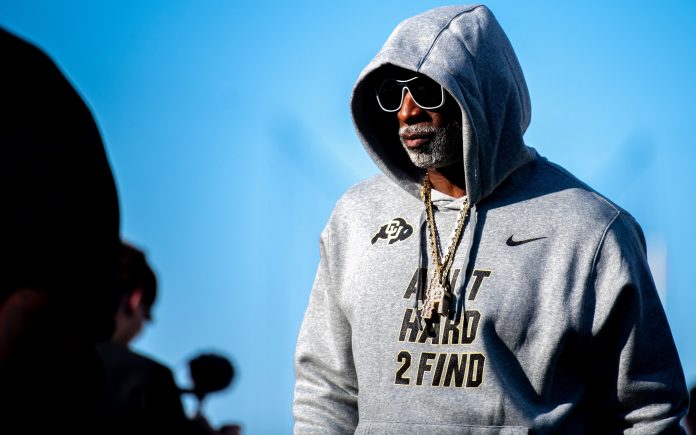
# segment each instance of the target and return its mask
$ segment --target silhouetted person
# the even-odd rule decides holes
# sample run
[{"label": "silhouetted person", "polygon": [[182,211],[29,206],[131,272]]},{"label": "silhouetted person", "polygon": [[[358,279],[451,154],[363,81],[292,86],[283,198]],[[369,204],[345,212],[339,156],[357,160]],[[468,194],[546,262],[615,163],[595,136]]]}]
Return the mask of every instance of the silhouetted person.
[{"label": "silhouetted person", "polygon": [[97,346],[106,370],[107,386],[103,405],[105,432],[116,434],[216,434],[202,417],[195,422],[188,419],[183,409],[180,397],[180,391],[169,368],[130,349],[130,343],[142,330],[145,323],[151,320],[151,312],[157,296],[157,283],[155,275],[141,251],[127,244],[122,244],[116,288],[119,296],[119,306],[115,316],[116,327],[110,342]]},{"label": "silhouetted person", "polygon": [[107,425],[114,433],[169,433],[168,431],[179,430],[187,421],[181,402],[179,390],[169,369],[163,365],[151,359],[133,352],[129,347],[131,342],[141,331],[145,323],[151,319],[151,310],[156,297],[156,279],[142,252],[129,245],[123,244],[121,253],[119,272],[116,286],[119,297],[119,306],[115,318],[116,327],[109,343],[100,344],[99,351],[105,363],[107,379],[105,410]]},{"label": "silhouetted person", "polygon": [[119,242],[119,213],[116,189],[98,129],[88,108],[51,60],[37,48],[0,29],[0,377],[0,433],[64,433],[93,433],[96,400],[103,385],[103,370],[93,344],[112,335],[115,307],[113,288]]}]

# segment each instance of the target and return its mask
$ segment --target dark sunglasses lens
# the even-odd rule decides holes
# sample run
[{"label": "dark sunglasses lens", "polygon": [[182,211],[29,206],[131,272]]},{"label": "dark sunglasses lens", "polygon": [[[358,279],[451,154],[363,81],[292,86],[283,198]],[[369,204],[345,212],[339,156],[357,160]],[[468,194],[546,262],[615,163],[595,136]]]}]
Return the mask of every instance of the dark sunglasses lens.
[{"label": "dark sunglasses lens", "polygon": [[377,97],[382,107],[386,110],[397,110],[401,104],[403,84],[394,79],[386,79],[380,86],[377,92]]},{"label": "dark sunglasses lens", "polygon": [[441,86],[429,78],[420,77],[411,82],[407,85],[415,102],[420,106],[424,108],[435,108],[440,106],[443,102],[443,94]]}]

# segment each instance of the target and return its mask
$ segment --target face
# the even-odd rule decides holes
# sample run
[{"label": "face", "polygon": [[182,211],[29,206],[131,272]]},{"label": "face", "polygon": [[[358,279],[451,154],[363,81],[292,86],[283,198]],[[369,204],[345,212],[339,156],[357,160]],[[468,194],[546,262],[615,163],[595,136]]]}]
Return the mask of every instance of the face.
[{"label": "face", "polygon": [[142,298],[144,290],[140,288],[134,290],[131,294],[123,298],[116,316],[116,328],[112,340],[123,345],[128,346],[132,340],[140,334],[145,324],[151,320],[151,307],[146,305]]},{"label": "face", "polygon": [[403,100],[402,105],[396,114],[399,124],[399,136],[402,144],[414,165],[423,169],[434,168],[444,168],[461,162],[463,158],[463,140],[462,135],[461,112],[453,97],[445,92],[445,103],[442,107],[430,110],[424,109],[416,104],[410,93],[406,91]]},{"label": "face", "polygon": [[124,322],[124,334],[127,338],[128,343],[135,338],[141,333],[143,328],[148,320],[148,316],[145,308],[140,304],[128,317],[128,321]]}]

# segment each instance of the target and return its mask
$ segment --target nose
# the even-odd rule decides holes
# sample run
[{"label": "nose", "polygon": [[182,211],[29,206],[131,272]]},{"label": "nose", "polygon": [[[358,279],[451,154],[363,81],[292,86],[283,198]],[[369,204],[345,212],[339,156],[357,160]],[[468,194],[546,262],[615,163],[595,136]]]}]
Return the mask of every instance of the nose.
[{"label": "nose", "polygon": [[416,121],[424,114],[424,110],[419,106],[415,102],[411,96],[410,92],[406,90],[401,107],[397,113],[397,117],[400,123],[408,125]]}]

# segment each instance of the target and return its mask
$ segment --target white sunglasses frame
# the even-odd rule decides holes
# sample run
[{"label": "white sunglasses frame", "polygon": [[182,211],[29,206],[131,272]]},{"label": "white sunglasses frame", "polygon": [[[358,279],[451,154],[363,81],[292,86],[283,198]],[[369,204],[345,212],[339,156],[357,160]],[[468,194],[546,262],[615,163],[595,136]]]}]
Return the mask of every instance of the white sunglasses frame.
[{"label": "white sunglasses frame", "polygon": [[[379,107],[384,111],[388,113],[392,113],[397,112],[401,109],[405,95],[405,92],[408,91],[411,95],[411,97],[415,104],[422,109],[427,110],[434,110],[442,107],[445,103],[445,94],[444,87],[440,84],[441,94],[441,101],[438,105],[430,107],[422,105],[418,103],[408,87],[409,86],[404,85],[401,90],[401,99],[398,108],[391,110],[386,109],[382,104],[379,98],[379,88],[375,88],[376,97]],[[406,80],[402,80],[394,79],[397,83],[407,83],[422,77],[423,76],[417,76]]]}]

